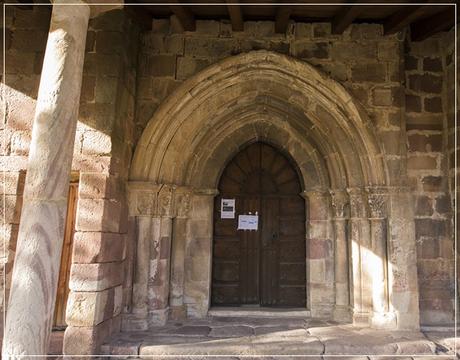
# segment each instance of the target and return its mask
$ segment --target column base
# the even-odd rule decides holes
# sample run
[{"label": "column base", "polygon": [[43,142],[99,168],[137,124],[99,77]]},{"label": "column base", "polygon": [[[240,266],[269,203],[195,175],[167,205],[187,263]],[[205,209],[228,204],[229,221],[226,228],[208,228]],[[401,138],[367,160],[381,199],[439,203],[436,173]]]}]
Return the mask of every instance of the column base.
[{"label": "column base", "polygon": [[372,328],[381,329],[396,329],[397,325],[397,318],[395,313],[391,312],[373,312],[371,320],[371,326]]},{"label": "column base", "polygon": [[122,317],[122,323],[121,327],[122,331],[143,331],[148,330],[148,322],[145,314],[142,314],[130,313],[128,314],[123,314]]},{"label": "column base", "polygon": [[335,321],[342,322],[351,322],[352,320],[352,316],[350,307],[346,305],[337,305],[334,307],[333,314],[333,318]]},{"label": "column base", "polygon": [[187,310],[186,305],[177,305],[175,306],[170,306],[169,313],[169,318],[172,320],[185,320],[187,317]]},{"label": "column base", "polygon": [[370,314],[366,312],[361,312],[355,311],[354,313],[353,311],[352,317],[353,325],[358,326],[369,326],[370,320]]},{"label": "column base", "polygon": [[157,310],[149,311],[148,323],[149,327],[156,326],[162,326],[166,324],[168,319],[169,311],[169,307],[166,308]]}]

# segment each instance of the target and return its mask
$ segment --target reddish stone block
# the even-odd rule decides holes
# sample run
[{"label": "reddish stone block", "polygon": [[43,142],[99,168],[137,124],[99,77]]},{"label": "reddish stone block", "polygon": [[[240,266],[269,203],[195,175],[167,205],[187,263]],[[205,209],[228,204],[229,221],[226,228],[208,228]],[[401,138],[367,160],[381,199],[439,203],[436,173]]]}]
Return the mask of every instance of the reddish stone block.
[{"label": "reddish stone block", "polygon": [[324,239],[309,239],[309,251],[307,255],[310,259],[324,259],[329,257],[331,253],[332,249],[332,243],[330,240]]},{"label": "reddish stone block", "polygon": [[406,111],[409,112],[414,112],[418,113],[421,112],[422,108],[421,99],[419,96],[411,95],[406,95]]},{"label": "reddish stone block", "polygon": [[412,156],[408,158],[407,162],[407,166],[409,170],[430,170],[437,169],[437,161],[436,157],[424,156]]},{"label": "reddish stone block", "polygon": [[409,151],[420,152],[438,152],[442,151],[442,144],[443,140],[441,134],[437,135],[429,134],[424,135],[416,134],[410,134],[408,137]]},{"label": "reddish stone block", "polygon": [[121,203],[115,200],[95,199],[79,199],[78,204],[76,226],[77,230],[82,231],[109,232],[118,233],[119,229],[121,213]]},{"label": "reddish stone block", "polygon": [[442,91],[443,82],[442,80],[442,76],[435,75],[429,74],[417,75],[419,74],[409,75],[409,89],[416,91],[419,91],[427,93],[431,93],[440,94]]},{"label": "reddish stone block", "polygon": [[124,235],[111,233],[91,232],[76,232],[74,238],[73,252],[72,259],[73,263],[98,263],[122,261],[123,259],[125,243],[125,239]]},{"label": "reddish stone block", "polygon": [[423,61],[423,69],[424,71],[437,72],[442,72],[443,68],[442,67],[442,62],[440,58],[424,58]]},{"label": "reddish stone block", "polygon": [[110,336],[112,319],[110,319],[92,327],[81,327],[67,326],[64,337],[63,350],[64,355],[89,355],[98,354],[101,344]]},{"label": "reddish stone block", "polygon": [[123,278],[123,267],[121,262],[114,262],[112,263],[82,264],[72,264],[69,285],[70,289],[74,291],[101,291],[122,284]]},{"label": "reddish stone block", "polygon": [[424,191],[433,192],[437,192],[442,191],[443,187],[444,189],[445,183],[444,178],[437,176],[427,176],[422,178],[422,186]]},{"label": "reddish stone block", "polygon": [[425,98],[424,103],[424,107],[425,111],[433,113],[440,113],[443,111],[442,106],[442,99],[439,97],[435,97],[433,98]]},{"label": "reddish stone block", "polygon": [[434,213],[433,207],[433,203],[432,199],[426,196],[417,196],[416,198],[415,215],[418,216],[430,216]]}]

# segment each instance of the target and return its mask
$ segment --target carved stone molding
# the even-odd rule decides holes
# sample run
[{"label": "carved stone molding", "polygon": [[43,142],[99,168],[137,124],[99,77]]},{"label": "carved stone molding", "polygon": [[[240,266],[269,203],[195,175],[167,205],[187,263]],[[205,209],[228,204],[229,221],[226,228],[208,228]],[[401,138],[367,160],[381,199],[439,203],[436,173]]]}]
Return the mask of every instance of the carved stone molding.
[{"label": "carved stone molding", "polygon": [[191,198],[192,194],[190,190],[186,189],[177,189],[175,198],[176,202],[176,213],[177,217],[182,218],[187,218],[188,216],[189,210],[190,212]]},{"label": "carved stone molding", "polygon": [[335,190],[330,190],[331,199],[333,214],[335,218],[343,218],[347,217],[347,206],[349,203],[349,196],[347,192],[344,190],[339,189]]},{"label": "carved stone molding", "polygon": [[369,210],[370,218],[374,218],[378,219],[385,218],[387,215],[388,192],[386,188],[380,187],[366,187],[367,197],[367,201]]},{"label": "carved stone molding", "polygon": [[323,189],[314,189],[310,190],[306,190],[301,193],[299,195],[308,200],[319,199],[324,199],[325,197],[329,197],[330,195],[328,191]]},{"label": "carved stone molding", "polygon": [[366,217],[366,210],[364,196],[365,195],[362,189],[358,188],[348,188],[347,191],[349,195],[350,209],[352,219],[353,218],[362,218]]},{"label": "carved stone molding", "polygon": [[175,187],[170,185],[163,185],[160,190],[158,194],[158,202],[157,215],[161,216],[172,217],[174,216],[175,211],[174,207],[174,203]]}]

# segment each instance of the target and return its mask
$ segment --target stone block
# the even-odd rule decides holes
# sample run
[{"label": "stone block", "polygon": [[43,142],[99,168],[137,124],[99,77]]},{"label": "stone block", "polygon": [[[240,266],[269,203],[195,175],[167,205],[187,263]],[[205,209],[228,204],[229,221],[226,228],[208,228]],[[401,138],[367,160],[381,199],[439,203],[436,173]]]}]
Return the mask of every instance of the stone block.
[{"label": "stone block", "polygon": [[436,198],[436,212],[442,215],[446,215],[453,211],[453,205],[451,204],[450,197],[446,195],[444,195]]},{"label": "stone block", "polygon": [[95,92],[96,80],[96,76],[83,76],[82,81],[81,93],[80,100],[82,102],[91,102],[95,100]]},{"label": "stone block", "polygon": [[98,173],[81,173],[80,177],[79,192],[79,198],[84,199],[120,199],[122,195],[122,188],[121,179],[117,177]]},{"label": "stone block", "polygon": [[0,178],[0,194],[11,195],[22,195],[24,187],[25,179],[25,172],[11,171],[13,172],[4,171],[2,176]]},{"label": "stone block", "polygon": [[372,93],[373,105],[378,106],[389,106],[393,105],[393,93],[392,88],[382,88],[378,87],[373,89]]},{"label": "stone block", "polygon": [[330,52],[332,60],[350,62],[354,61],[357,59],[375,59],[377,52],[377,48],[374,43],[370,43],[364,44],[353,42],[334,42]]},{"label": "stone block", "polygon": [[379,39],[383,34],[383,26],[380,24],[354,24],[350,25],[351,31],[350,35],[352,39],[357,40],[361,39],[362,40],[370,40]]},{"label": "stone block", "polygon": [[405,60],[405,69],[408,70],[418,70],[418,58],[410,55],[406,55]]},{"label": "stone block", "polygon": [[438,152],[442,151],[442,146],[443,140],[441,134],[428,134],[424,135],[418,134],[409,134],[408,137],[409,151],[416,152]]},{"label": "stone block", "polygon": [[101,263],[122,261],[124,257],[125,236],[121,234],[94,232],[76,232],[74,236],[74,241],[72,259],[73,263]]},{"label": "stone block", "polygon": [[117,233],[119,230],[121,211],[121,205],[120,201],[100,199],[80,199],[78,203],[77,214],[76,229],[80,231],[92,231],[113,232]]},{"label": "stone block", "polygon": [[152,32],[156,33],[167,34],[169,31],[170,26],[170,22],[169,19],[153,19],[152,22]]},{"label": "stone block", "polygon": [[313,36],[314,38],[318,38],[327,37],[331,35],[331,23],[329,22],[325,23],[313,23]]},{"label": "stone block", "polygon": [[123,278],[122,263],[118,262],[112,262],[110,263],[82,264],[72,264],[71,269],[69,285],[70,289],[76,292],[82,291],[83,292],[100,291],[114,287],[122,284]]},{"label": "stone block", "polygon": [[295,23],[295,38],[298,39],[308,39],[312,38],[312,33],[313,35],[312,28],[313,28],[311,23]]},{"label": "stone block", "polygon": [[121,63],[120,56],[115,54],[91,53],[85,54],[84,71],[84,75],[105,76],[118,76],[121,70]]},{"label": "stone block", "polygon": [[43,52],[45,51],[48,34],[48,31],[38,30],[31,31],[29,30],[21,30],[17,29],[13,32],[11,44],[11,48],[25,53],[39,52]]},{"label": "stone block", "polygon": [[409,112],[413,112],[418,113],[422,111],[422,105],[420,96],[412,95],[406,95],[406,99],[405,97],[406,103],[406,111]]},{"label": "stone block", "polygon": [[[14,51],[10,50],[5,53],[5,74],[18,74],[22,75],[27,74],[34,74],[35,60],[36,54],[32,53],[25,54],[25,53],[18,51]],[[10,84],[10,80],[7,79],[7,84]]]},{"label": "stone block", "polygon": [[[233,55],[239,52],[239,47],[238,43],[236,39],[228,38],[185,38],[185,46],[184,55],[188,56],[206,58],[215,58],[213,59],[223,58],[228,56]],[[249,22],[245,22],[245,25]]]},{"label": "stone block", "polygon": [[103,322],[104,321],[113,317],[114,307],[114,289],[112,288],[103,291],[95,292],[76,292],[72,291],[69,296],[68,304],[66,310],[66,323],[70,326],[94,326]]},{"label": "stone block", "polygon": [[218,36],[220,31],[220,22],[212,20],[197,20],[196,23],[196,34],[200,34],[206,36]]},{"label": "stone block", "polygon": [[176,72],[176,55],[154,55],[148,57],[146,61],[146,69],[145,74],[153,76],[169,76],[174,77]]},{"label": "stone block", "polygon": [[442,113],[443,110],[442,105],[442,99],[439,97],[434,97],[432,98],[425,98],[424,101],[424,109],[426,112],[435,113]]},{"label": "stone block", "polygon": [[50,23],[51,13],[51,7],[47,6],[36,6],[32,10],[26,9],[21,9],[15,8],[14,15],[14,26],[16,29],[37,30],[48,31]]},{"label": "stone block", "polygon": [[308,242],[308,253],[307,255],[309,259],[323,259],[328,258],[331,256],[332,252],[332,243],[330,240],[324,239],[320,239],[310,238]]},{"label": "stone block", "polygon": [[99,131],[88,131],[83,133],[82,153],[86,155],[110,155],[112,151],[112,142],[111,137]]},{"label": "stone block", "polygon": [[[181,83],[180,81],[177,81],[171,78],[154,78],[152,82],[151,90],[151,94],[157,101],[161,102],[177,88]],[[178,78],[179,76],[179,67],[178,69]]]},{"label": "stone block", "polygon": [[395,41],[382,41],[378,43],[378,59],[384,61],[394,61],[400,57],[401,53],[400,45],[399,42]]},{"label": "stone block", "polygon": [[428,93],[441,94],[443,85],[442,82],[442,76],[429,74],[417,75],[419,74],[409,75],[409,89],[422,92]]},{"label": "stone block", "polygon": [[274,22],[270,21],[245,21],[244,24],[244,31],[245,35],[253,37],[264,37],[271,36],[275,34],[275,26]]},{"label": "stone block", "polygon": [[116,102],[117,98],[118,83],[119,79],[117,77],[107,76],[99,76],[96,78],[95,93],[95,100],[97,103],[108,104],[112,104]]},{"label": "stone block", "polygon": [[89,28],[96,30],[102,30],[109,31],[122,32],[124,29],[126,21],[125,16],[126,18],[124,11],[119,9],[115,9],[101,14],[94,18],[90,19]]},{"label": "stone block", "polygon": [[96,52],[104,54],[120,54],[123,52],[124,46],[123,34],[119,32],[113,31],[98,31],[96,34]]},{"label": "stone block", "polygon": [[[93,327],[82,327],[68,326],[65,331],[63,346],[63,353],[66,355],[89,355],[98,354],[101,344],[110,336],[111,324],[111,318]],[[78,342],[74,340],[78,338]]]},{"label": "stone block", "polygon": [[426,237],[435,238],[447,235],[448,224],[448,220],[428,219],[415,219],[415,224],[416,238],[418,239],[422,237]]},{"label": "stone block", "polygon": [[425,196],[420,195],[416,197],[415,214],[417,216],[431,216],[433,213],[433,203],[432,199],[426,196]]},{"label": "stone block", "polygon": [[11,138],[11,153],[14,155],[27,156],[29,152],[30,145],[31,139],[31,135],[29,131],[17,131],[15,132],[14,132]]},{"label": "stone block", "polygon": [[441,58],[424,58],[423,61],[423,69],[424,71],[437,72],[442,72],[443,68],[442,66],[442,62]]},{"label": "stone block", "polygon": [[311,259],[309,262],[309,279],[311,283],[317,283],[321,284],[325,282],[326,275],[325,272],[325,260],[323,259]]},{"label": "stone block", "polygon": [[445,186],[445,182],[443,178],[444,177],[436,176],[425,176],[427,177],[423,177],[421,181],[422,185],[423,191],[433,192],[437,192],[442,191]]},{"label": "stone block", "polygon": [[13,224],[19,224],[20,219],[23,200],[22,196],[12,195],[5,195],[0,208],[0,217],[4,222],[6,224],[10,223]]},{"label": "stone block", "polygon": [[304,59],[309,59],[313,58],[318,59],[329,59],[329,43],[325,42],[296,41],[294,43],[293,50],[294,56]]},{"label": "stone block", "polygon": [[384,82],[386,79],[386,65],[382,63],[358,63],[351,67],[351,77],[352,81],[363,82]]},{"label": "stone block", "polygon": [[424,156],[426,155],[422,156],[412,156],[408,157],[407,164],[407,168],[410,170],[432,170],[437,169],[437,157],[429,156]]}]

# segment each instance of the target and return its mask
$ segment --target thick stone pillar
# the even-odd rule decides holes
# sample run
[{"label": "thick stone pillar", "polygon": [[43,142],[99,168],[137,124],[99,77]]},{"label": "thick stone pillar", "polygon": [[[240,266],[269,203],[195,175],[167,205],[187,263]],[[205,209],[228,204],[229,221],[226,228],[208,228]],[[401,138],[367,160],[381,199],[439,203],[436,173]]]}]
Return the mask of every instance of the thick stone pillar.
[{"label": "thick stone pillar", "polygon": [[350,202],[349,239],[349,252],[351,260],[349,268],[351,273],[350,279],[351,285],[351,304],[353,308],[353,323],[358,324],[368,324],[370,315],[372,308],[371,287],[372,275],[369,268],[367,258],[370,253],[370,241],[369,224],[366,213],[364,192],[358,188],[351,188],[346,190],[349,194]]},{"label": "thick stone pillar", "polygon": [[373,187],[367,189],[368,195],[369,215],[371,238],[371,253],[368,261],[372,271],[372,304],[373,312],[371,321],[372,327],[381,328],[395,327],[396,323],[393,313],[389,312],[388,277],[387,254],[387,200],[388,195],[385,189]]},{"label": "thick stone pillar", "polygon": [[348,195],[345,190],[334,190],[329,193],[331,193],[334,222],[335,244],[334,258],[335,262],[335,298],[334,319],[340,321],[348,321],[351,319],[350,304],[349,281],[349,267],[348,262],[349,256],[348,247],[347,222],[349,202]]},{"label": "thick stone pillar", "polygon": [[53,8],[34,121],[28,164],[23,206],[16,253],[2,352],[4,358],[17,355],[46,355],[52,323],[59,270],[67,202],[67,198],[80,95],[85,45],[90,9],[83,1],[80,6],[70,6],[60,5],[63,1],[55,1]]}]

